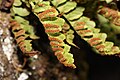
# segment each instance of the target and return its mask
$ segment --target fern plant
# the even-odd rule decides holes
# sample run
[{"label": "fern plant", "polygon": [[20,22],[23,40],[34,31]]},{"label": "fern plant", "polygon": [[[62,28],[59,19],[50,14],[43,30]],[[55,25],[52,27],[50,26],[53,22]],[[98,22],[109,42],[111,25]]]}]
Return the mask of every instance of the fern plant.
[{"label": "fern plant", "polygon": [[[73,40],[75,36],[74,33],[75,33],[81,37],[84,40],[92,47],[93,47],[96,52],[102,55],[119,55],[120,51],[119,47],[118,46],[114,46],[114,43],[109,41],[106,41],[107,35],[106,33],[101,33],[100,29],[96,27],[95,21],[89,20],[91,19],[83,15],[84,10],[85,12],[85,8],[77,5],[77,3],[73,1],[61,0],[51,0],[47,1],[41,0],[15,0],[11,11],[13,12],[13,16],[15,21],[11,21],[11,23],[12,31],[14,35],[18,45],[23,53],[35,54],[39,52],[34,50],[32,47],[31,41],[34,39],[38,39],[39,38],[35,35],[33,27],[29,24],[29,21],[23,19],[31,13],[33,13],[39,18],[39,22],[41,23],[45,30],[45,32],[48,36],[49,41],[50,39],[50,44],[54,53],[54,54],[62,64],[69,67],[76,68],[74,61],[73,55],[70,51],[72,45],[78,49],[80,48],[76,45],[78,44],[74,44]],[[25,3],[24,7],[23,5],[22,7],[22,3]],[[109,12],[110,16],[112,15]],[[103,12],[104,12],[103,8],[101,11],[103,10]]]}]

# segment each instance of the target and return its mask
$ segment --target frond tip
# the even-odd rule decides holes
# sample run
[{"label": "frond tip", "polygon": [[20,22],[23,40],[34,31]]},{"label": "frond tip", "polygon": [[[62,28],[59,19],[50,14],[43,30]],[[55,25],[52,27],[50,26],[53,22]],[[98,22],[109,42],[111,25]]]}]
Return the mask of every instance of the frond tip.
[{"label": "frond tip", "polygon": [[63,42],[63,41],[65,38],[66,37],[62,34],[56,37],[49,36],[50,43],[55,54],[60,62],[66,66],[74,68],[75,68],[77,67],[73,64],[74,62],[73,55],[69,53],[71,47]]}]

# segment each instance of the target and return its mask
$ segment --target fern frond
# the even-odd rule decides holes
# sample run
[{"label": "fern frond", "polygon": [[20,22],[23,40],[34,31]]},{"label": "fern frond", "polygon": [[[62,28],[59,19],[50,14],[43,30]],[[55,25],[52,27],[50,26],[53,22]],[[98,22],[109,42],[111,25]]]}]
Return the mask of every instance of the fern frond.
[{"label": "fern frond", "polygon": [[[54,2],[57,0],[51,0],[51,3],[56,7],[59,12],[60,15],[62,12],[62,16],[64,16],[70,24],[81,38],[88,42],[93,48],[94,46],[94,50],[95,48],[97,52],[103,55],[110,55],[119,54],[120,52],[119,48],[118,47],[114,47],[112,42],[110,42],[106,41],[107,35],[104,33],[100,33],[100,29],[95,28],[96,24],[95,26],[95,22],[90,20],[89,18],[82,16],[84,9],[83,7],[76,7],[76,3],[74,2],[67,1],[63,3],[62,2],[61,0],[61,3],[63,4],[59,4],[59,6],[55,6],[57,5],[57,1],[56,4],[52,2]],[[66,9],[69,7],[69,9],[68,10],[63,10],[66,6]],[[117,53],[116,51],[117,49]]]},{"label": "fern frond", "polygon": [[65,35],[61,32],[62,30],[62,26],[63,26],[65,22],[64,19],[57,17],[58,16],[58,12],[55,8],[50,6],[50,2],[49,4],[48,1],[41,1],[43,2],[39,2],[33,11],[34,11],[34,12],[38,17],[40,21],[43,25],[45,29],[45,31],[47,34],[49,38],[51,47],[53,48],[51,49],[55,52],[54,53],[57,57],[60,62],[66,66],[74,68],[76,68],[75,64],[74,66],[74,62],[73,55],[70,53],[69,52],[71,47],[68,45],[64,43],[65,38],[66,39]]},{"label": "fern frond", "polygon": [[117,26],[120,26],[120,12],[116,10],[108,8],[109,7],[103,7],[99,9],[98,13],[100,14],[111,21],[111,22]]},{"label": "fern frond", "polygon": [[[34,51],[34,49],[32,47],[32,42],[31,44],[32,39],[39,39],[38,38],[34,33],[33,31],[32,31],[33,29],[31,27],[28,23],[27,21],[20,17],[18,19],[18,16],[16,16],[15,19],[11,20],[10,24],[11,26],[12,31],[15,37],[15,39],[20,49],[24,54],[24,55],[28,56],[32,56],[39,53],[38,51]],[[31,39],[27,39],[29,36]],[[35,36],[33,37],[31,38],[31,36]],[[24,24],[24,29],[23,27]],[[31,29],[32,29],[31,31],[30,28]]]},{"label": "fern frond", "polygon": [[[77,27],[77,28],[76,32],[86,41],[93,47],[97,50],[97,52],[103,55],[112,55],[119,54],[120,52],[119,48],[118,47],[114,48],[113,42],[110,42],[106,41],[107,35],[104,33],[100,33],[99,34],[100,30],[96,28],[94,28],[95,26],[95,24],[92,20],[91,22],[90,19],[86,17],[81,17],[78,21],[72,22],[72,26],[73,26],[75,30],[76,28]],[[79,24],[79,25],[76,23],[83,23],[84,21],[84,25],[82,24],[83,25]],[[80,30],[77,26],[83,26],[81,27],[83,28],[80,27]],[[119,50],[117,51],[117,53],[115,49]]]}]

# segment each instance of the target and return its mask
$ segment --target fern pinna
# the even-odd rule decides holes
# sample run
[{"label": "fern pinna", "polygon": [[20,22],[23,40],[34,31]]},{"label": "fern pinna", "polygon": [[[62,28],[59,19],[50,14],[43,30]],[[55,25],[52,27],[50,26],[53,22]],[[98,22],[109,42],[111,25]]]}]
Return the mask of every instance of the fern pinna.
[{"label": "fern pinna", "polygon": [[67,19],[70,24],[74,29],[77,33],[77,34],[81,36],[81,38],[88,42],[93,48],[94,46],[94,50],[95,48],[97,52],[103,55],[110,55],[119,54],[120,52],[120,51],[119,47],[115,46],[113,46],[113,43],[108,41],[106,41],[107,35],[104,33],[99,33],[100,31],[100,29],[95,28],[95,22],[90,20],[88,17],[82,16],[84,9],[83,7],[77,7],[77,4],[75,2],[64,0],[60,1],[62,0],[51,0],[51,2],[54,6],[55,7],[56,7],[59,12],[59,14],[63,14],[61,15],[63,16]]},{"label": "fern pinna", "polygon": [[45,31],[47,34],[49,38],[51,47],[52,47],[52,49],[60,62],[64,64],[64,65],[70,67],[75,68],[77,67],[73,64],[74,62],[73,55],[70,53],[69,52],[71,47],[67,44],[64,43],[64,41],[66,38],[66,36],[61,32],[62,30],[62,25],[63,27],[65,23],[64,19],[57,17],[58,16],[58,12],[55,8],[50,6],[50,2],[48,1],[41,1],[43,2],[38,2],[34,9],[34,13],[37,15],[40,20],[40,21],[43,25],[45,29]]}]

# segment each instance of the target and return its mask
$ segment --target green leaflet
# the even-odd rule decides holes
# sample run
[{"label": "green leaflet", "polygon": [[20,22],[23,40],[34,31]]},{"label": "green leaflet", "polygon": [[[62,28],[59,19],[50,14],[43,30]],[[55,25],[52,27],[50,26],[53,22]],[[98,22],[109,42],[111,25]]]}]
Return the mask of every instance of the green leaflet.
[{"label": "green leaflet", "polygon": [[61,13],[67,13],[75,8],[77,4],[76,2],[67,2],[63,5],[58,7],[58,9],[60,12]]},{"label": "green leaflet", "polygon": [[[96,29],[94,28],[95,26],[95,22],[91,21],[90,20],[89,18],[82,16],[84,17],[82,17],[79,19],[75,21],[70,21],[71,24],[78,34],[81,34],[79,35],[83,38],[86,36],[91,36],[95,33],[93,32],[97,32],[98,34],[99,30],[100,29]],[[79,29],[80,26],[84,28],[80,28],[85,30],[80,31]],[[78,29],[75,27],[78,26]],[[92,30],[94,31],[91,31]]]},{"label": "green leaflet", "polygon": [[28,21],[23,18],[19,16],[15,16],[15,20],[20,23],[25,24],[29,24],[29,21]]},{"label": "green leaflet", "polygon": [[78,20],[77,21],[87,22],[91,20],[87,17],[83,16]]},{"label": "green leaflet", "polygon": [[38,13],[46,10],[52,7],[48,5],[50,5],[50,2],[48,1],[44,1],[42,2],[38,2],[37,5],[33,5],[32,8],[33,6],[33,11],[36,13]]},{"label": "green leaflet", "polygon": [[25,30],[27,32],[27,36],[28,34],[30,38],[32,39],[36,39],[40,38],[35,35],[33,27],[30,25],[29,26],[29,22],[23,18],[18,16],[15,16],[15,20],[17,20],[20,24],[21,28]]},{"label": "green leaflet", "polygon": [[68,0],[51,0],[54,6],[56,6],[56,7],[61,4],[67,1]]},{"label": "green leaflet", "polygon": [[47,6],[43,8],[44,7],[35,6],[34,10],[33,8],[34,12],[38,13],[46,10],[51,7],[49,6]]},{"label": "green leaflet", "polygon": [[[35,4],[42,1],[43,0],[29,0],[30,5],[31,3]],[[26,1],[27,1],[28,0],[26,0]],[[25,2],[25,1],[24,0],[24,2]]]},{"label": "green leaflet", "polygon": [[79,18],[83,15],[83,11],[86,10],[82,7],[77,7],[77,8],[68,14],[66,15],[64,14],[65,17],[69,20],[74,20]]},{"label": "green leaflet", "polygon": [[[13,15],[18,14],[16,15],[22,16],[26,16],[30,14],[30,13],[26,8],[22,7],[22,3],[21,0],[15,0],[15,2],[13,4],[11,11]],[[29,5],[28,2],[26,5],[30,6]],[[24,0],[27,2],[29,1]]]},{"label": "green leaflet", "polygon": [[34,32],[34,30],[32,26],[28,24],[21,24],[21,28],[23,28],[28,34],[31,39],[37,39],[40,38],[36,36]]},{"label": "green leaflet", "polygon": [[[55,18],[57,19],[50,21],[51,20],[45,21],[43,21],[44,25],[46,23],[52,24],[55,24],[59,26],[61,26],[64,24],[64,19],[57,17]],[[62,28],[60,27],[60,31]]]},{"label": "green leaflet", "polygon": [[93,33],[99,33],[100,31],[100,29],[96,28],[90,28],[88,29],[93,31]]},{"label": "green leaflet", "polygon": [[78,48],[73,42],[74,37],[73,32],[74,34],[74,31],[70,29],[66,34],[66,40],[69,44],[74,46]]},{"label": "green leaflet", "polygon": [[[38,1],[37,5],[38,4],[42,4],[45,8],[45,6],[50,6],[50,2],[48,1]],[[41,7],[41,6],[40,5],[40,7]]]},{"label": "green leaflet", "polygon": [[107,36],[107,34],[103,33],[97,33],[93,35],[93,37],[98,38],[100,38],[102,41],[103,44],[106,40]]},{"label": "green leaflet", "polygon": [[113,42],[109,42],[107,41],[103,44],[101,44],[105,46],[105,49],[104,47],[101,53],[104,55],[112,55],[116,54],[116,55],[120,53],[120,51],[119,47],[115,46],[114,46]]},{"label": "green leaflet", "polygon": [[90,21],[90,18],[83,16],[82,17],[75,21],[76,23],[76,21],[81,22],[85,22],[85,25],[88,27],[86,28],[90,27],[88,28],[94,28],[96,25],[94,21]]},{"label": "green leaflet", "polygon": [[14,1],[13,5],[16,6],[21,6],[22,3],[21,0],[14,0]]},{"label": "green leaflet", "polygon": [[67,63],[71,64],[74,63],[73,55],[69,53],[71,47],[66,44],[64,44],[64,51],[63,52],[65,53],[63,53],[66,59],[67,59]]},{"label": "green leaflet", "polygon": [[[41,12],[39,12],[39,14],[37,14],[38,18],[41,19],[42,21],[48,21],[52,19],[52,20],[57,17],[56,16],[58,15],[58,13],[56,9],[50,6],[50,7],[48,7],[49,8]],[[42,5],[42,4],[41,4]],[[44,7],[43,7],[44,8]],[[37,13],[38,13],[38,12]]]},{"label": "green leaflet", "polygon": [[112,46],[114,45],[113,42],[109,42],[107,41],[104,43],[105,47],[104,51],[107,52],[111,51]]},{"label": "green leaflet", "polygon": [[[119,55],[120,51],[120,50],[118,46],[113,46],[115,47],[112,47],[112,54],[115,55],[113,53],[118,53]],[[108,55],[109,55],[109,54],[108,53]]]},{"label": "green leaflet", "polygon": [[14,13],[19,15],[22,16],[26,16],[30,14],[31,13],[24,8],[13,7],[12,10],[13,8]]},{"label": "green leaflet", "polygon": [[65,35],[64,34],[61,34],[55,38],[59,38],[60,40],[64,40],[65,39]]},{"label": "green leaflet", "polygon": [[44,28],[47,30],[50,30],[55,32],[54,33],[50,32],[48,32],[49,35],[56,36],[60,35],[60,32],[56,32],[55,31],[57,31],[57,30],[61,31],[62,29],[62,27],[60,27],[64,24],[64,20],[61,18],[57,18],[56,16],[56,19],[51,21],[44,21],[41,23],[46,24],[54,25],[58,26],[58,28],[54,28],[54,26],[52,29],[52,26],[48,28]]},{"label": "green leaflet", "polygon": [[25,40],[24,43],[25,43],[25,47],[28,52],[32,51],[32,46],[31,48],[32,44],[29,43],[33,40]]}]

